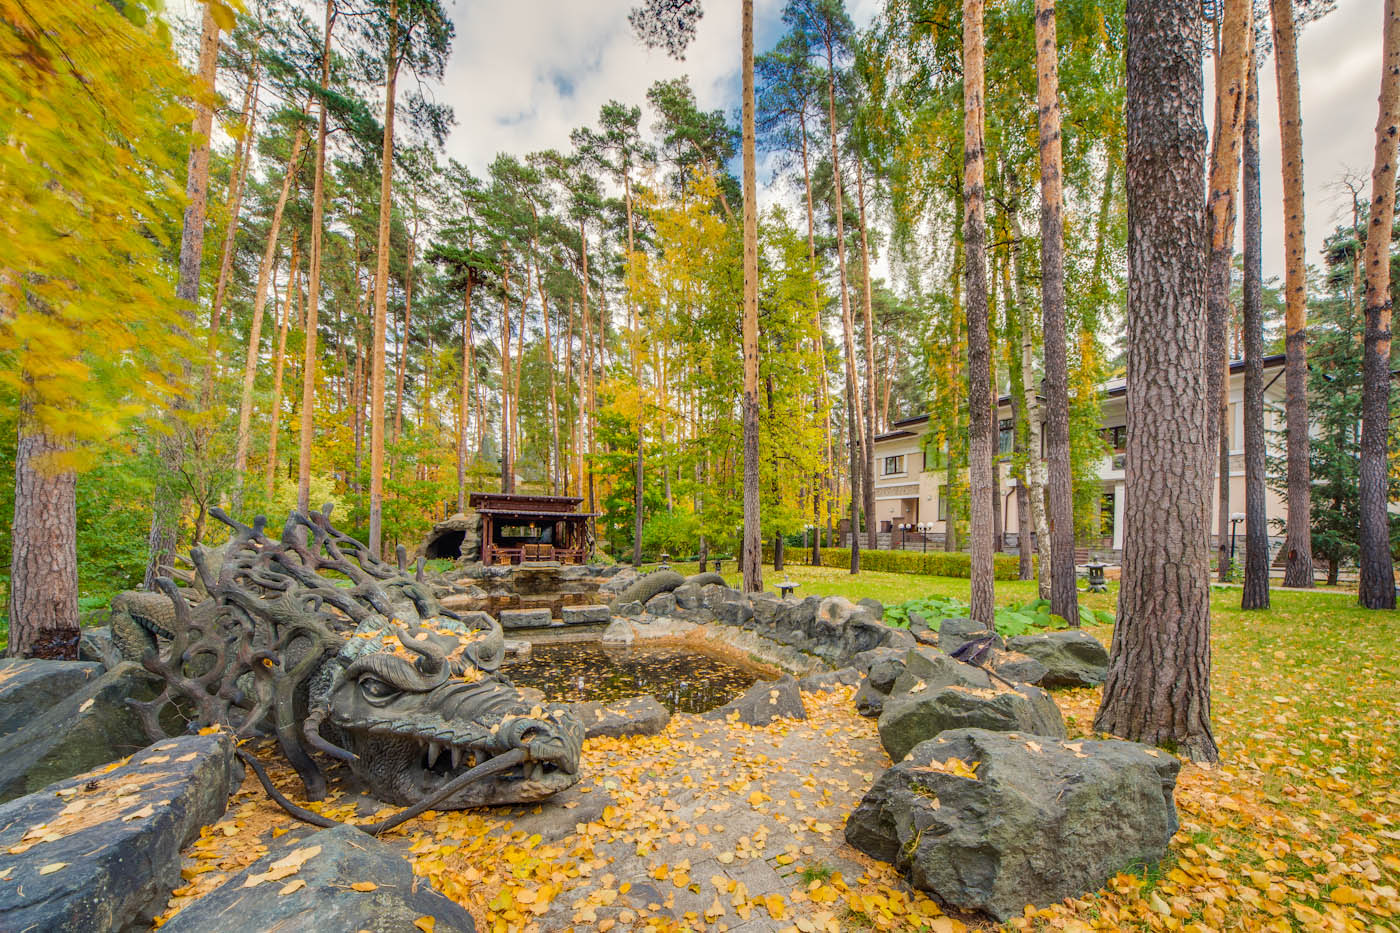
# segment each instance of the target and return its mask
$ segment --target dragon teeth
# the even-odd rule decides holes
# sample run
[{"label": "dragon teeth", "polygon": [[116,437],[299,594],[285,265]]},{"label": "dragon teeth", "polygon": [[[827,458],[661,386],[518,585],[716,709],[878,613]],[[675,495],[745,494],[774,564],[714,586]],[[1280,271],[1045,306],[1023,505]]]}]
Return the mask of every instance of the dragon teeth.
[{"label": "dragon teeth", "polygon": [[427,761],[427,767],[432,768],[443,750],[441,745],[434,741],[428,742]]},{"label": "dragon teeth", "polygon": [[462,752],[460,748],[454,745],[451,749],[451,755],[452,767],[455,771],[459,767],[462,755]]}]

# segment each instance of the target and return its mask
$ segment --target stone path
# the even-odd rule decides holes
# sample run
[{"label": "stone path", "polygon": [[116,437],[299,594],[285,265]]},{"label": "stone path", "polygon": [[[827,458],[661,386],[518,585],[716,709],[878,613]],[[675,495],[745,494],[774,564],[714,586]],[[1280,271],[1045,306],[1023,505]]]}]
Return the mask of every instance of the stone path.
[{"label": "stone path", "polygon": [[[872,721],[855,715],[850,687],[832,692],[802,695],[809,719],[752,728],[736,722],[678,714],[659,736],[591,739],[584,746],[584,776],[577,786],[536,807],[426,815],[385,840],[402,847],[420,875],[472,911],[482,930],[596,930],[837,931],[860,928],[962,930],[927,898],[910,890],[887,865],[874,862],[843,843],[843,821],[888,763]],[[186,867],[191,884],[177,892],[176,907],[213,888],[217,876],[237,870],[293,825],[255,786],[245,785],[225,821],[193,846]],[[361,797],[335,795],[317,808],[338,819],[369,819],[380,806]],[[279,775],[287,791],[298,790],[289,770]]]}]

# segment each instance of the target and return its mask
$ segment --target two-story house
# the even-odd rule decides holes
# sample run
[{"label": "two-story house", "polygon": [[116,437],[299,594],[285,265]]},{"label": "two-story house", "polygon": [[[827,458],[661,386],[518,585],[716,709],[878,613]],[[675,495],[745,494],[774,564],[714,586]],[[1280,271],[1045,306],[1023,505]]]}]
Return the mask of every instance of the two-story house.
[{"label": "two-story house", "polygon": [[[894,421],[889,431],[875,437],[875,518],[883,547],[919,547],[925,544],[942,546],[948,518],[947,471],[938,452],[924,453],[924,439],[930,425],[927,414]],[[1098,480],[1102,488],[1101,537],[1078,543],[1106,557],[1121,555],[1127,430],[1126,385],[1122,380],[1102,385],[1102,430],[1111,452],[1099,463]],[[998,399],[998,472],[1000,500],[997,504],[1008,548],[1014,548],[1019,525],[1015,479],[1011,476],[1010,457],[1013,441],[1013,422],[1010,395]],[[1230,515],[1244,510],[1243,417],[1244,361],[1230,362]],[[1270,456],[1283,455],[1281,431],[1284,423],[1284,356],[1280,354],[1264,358],[1264,425]],[[1265,494],[1272,549],[1283,543],[1274,519],[1284,519],[1287,504],[1271,487]],[[1218,529],[1218,518],[1212,516],[1211,531]],[[1242,549],[1243,522],[1237,524]]]}]

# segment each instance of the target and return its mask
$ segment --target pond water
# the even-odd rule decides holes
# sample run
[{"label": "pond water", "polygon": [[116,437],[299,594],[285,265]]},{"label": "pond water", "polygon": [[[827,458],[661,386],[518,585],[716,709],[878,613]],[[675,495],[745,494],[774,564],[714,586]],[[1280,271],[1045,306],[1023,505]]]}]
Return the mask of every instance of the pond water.
[{"label": "pond water", "polygon": [[605,647],[598,642],[535,644],[529,660],[505,666],[501,671],[517,685],[539,688],[551,702],[607,701],[649,694],[673,712],[699,713],[711,710],[740,695],[756,681],[770,678],[761,668],[741,664],[684,646]]}]

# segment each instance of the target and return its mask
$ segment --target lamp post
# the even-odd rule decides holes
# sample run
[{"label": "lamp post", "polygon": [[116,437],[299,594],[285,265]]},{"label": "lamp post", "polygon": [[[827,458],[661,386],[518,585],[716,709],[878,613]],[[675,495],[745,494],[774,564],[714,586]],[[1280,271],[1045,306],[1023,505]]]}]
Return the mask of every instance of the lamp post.
[{"label": "lamp post", "polygon": [[1231,532],[1230,553],[1229,558],[1232,569],[1235,557],[1236,537],[1236,529],[1238,524],[1246,520],[1246,515],[1243,513],[1233,513],[1230,517]]},{"label": "lamp post", "polygon": [[922,550],[925,554],[927,550],[927,536],[931,526],[927,523],[919,523],[917,527],[921,535],[922,541]]}]

